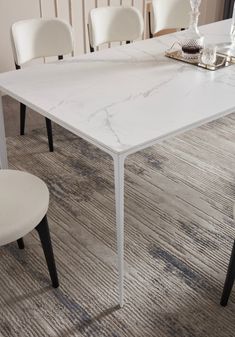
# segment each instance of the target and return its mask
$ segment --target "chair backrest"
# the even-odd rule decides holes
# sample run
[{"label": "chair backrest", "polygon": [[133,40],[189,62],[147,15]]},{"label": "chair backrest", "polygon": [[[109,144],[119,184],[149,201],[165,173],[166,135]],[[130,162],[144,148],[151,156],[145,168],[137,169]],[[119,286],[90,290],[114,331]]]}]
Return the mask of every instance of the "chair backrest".
[{"label": "chair backrest", "polygon": [[64,55],[71,53],[73,50],[73,40],[72,27],[64,21],[57,19],[30,19],[17,22],[12,25],[11,31],[11,35],[14,58],[16,65],[20,66],[23,64],[36,58]]},{"label": "chair backrest", "polygon": [[106,43],[126,41],[132,41],[137,39],[141,37],[143,33],[144,28],[144,24],[142,15],[139,10],[133,7],[99,7],[91,10],[89,14],[89,33],[90,45],[94,48],[102,44]]},{"label": "chair backrest", "polygon": [[177,29],[186,28],[189,26],[190,18],[189,14],[191,10],[190,1],[188,0],[152,0],[151,21],[151,34],[155,34],[165,29]]}]

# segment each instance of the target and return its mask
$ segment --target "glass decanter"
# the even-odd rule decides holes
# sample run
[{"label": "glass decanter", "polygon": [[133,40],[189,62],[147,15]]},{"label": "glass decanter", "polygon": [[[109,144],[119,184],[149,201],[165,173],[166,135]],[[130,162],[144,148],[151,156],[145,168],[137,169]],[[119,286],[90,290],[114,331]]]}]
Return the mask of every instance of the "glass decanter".
[{"label": "glass decanter", "polygon": [[234,5],[233,12],[232,21],[230,33],[231,41],[234,48],[235,46],[235,2]]},{"label": "glass decanter", "polygon": [[198,59],[200,52],[203,47],[204,42],[204,38],[200,33],[198,27],[198,22],[199,16],[200,14],[199,9],[201,2],[201,0],[190,0],[190,2],[192,10],[190,14],[191,18],[189,27],[186,31],[183,39],[181,43],[183,56],[184,57],[188,59]]},{"label": "glass decanter", "polygon": [[233,13],[231,26],[230,31],[230,36],[229,41],[222,43],[218,44],[219,50],[218,48],[219,53],[221,53],[226,55],[229,57],[235,58],[235,2],[234,4]]}]

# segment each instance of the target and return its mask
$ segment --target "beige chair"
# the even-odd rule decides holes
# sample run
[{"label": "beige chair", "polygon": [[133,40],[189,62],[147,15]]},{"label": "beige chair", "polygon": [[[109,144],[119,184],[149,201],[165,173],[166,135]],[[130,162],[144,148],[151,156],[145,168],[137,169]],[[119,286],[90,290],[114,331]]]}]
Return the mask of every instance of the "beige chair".
[{"label": "beige chair", "polygon": [[[70,25],[63,21],[58,19],[31,19],[17,22],[12,25],[11,32],[12,46],[16,69],[20,69],[24,64],[34,59],[43,57],[58,56],[58,59],[63,59],[63,55],[70,54],[73,50],[73,38],[72,29]],[[24,136],[25,128],[26,106],[21,103],[20,108],[20,134]],[[53,142],[51,121],[46,117],[46,122],[49,146],[49,150],[53,152]]]},{"label": "beige chair", "polygon": [[[229,297],[234,283],[235,277],[235,240],[233,246],[228,268],[225,282],[222,295],[220,304],[223,306],[226,306],[228,302]],[[235,220],[235,205],[233,213],[234,218]]]},{"label": "beige chair", "polygon": [[152,0],[149,20],[150,22],[150,36],[155,35],[164,30],[172,29],[176,30],[188,28],[190,20],[190,16],[191,8],[189,0]]},{"label": "beige chair", "polygon": [[38,178],[28,173],[15,170],[0,170],[0,246],[8,244],[17,240],[20,249],[24,249],[24,244],[23,237],[35,228],[39,235],[48,267],[53,287],[57,287],[59,286],[56,268],[47,220],[47,213],[49,202],[49,192],[45,183]]},{"label": "beige chair", "polygon": [[90,46],[90,51],[92,52],[99,46],[106,43],[119,42],[126,41],[126,43],[130,43],[130,42],[140,38],[142,36],[144,29],[144,24],[142,15],[139,10],[133,7],[114,7],[106,6],[108,7],[103,7],[92,9],[89,14],[89,21],[88,25]]}]

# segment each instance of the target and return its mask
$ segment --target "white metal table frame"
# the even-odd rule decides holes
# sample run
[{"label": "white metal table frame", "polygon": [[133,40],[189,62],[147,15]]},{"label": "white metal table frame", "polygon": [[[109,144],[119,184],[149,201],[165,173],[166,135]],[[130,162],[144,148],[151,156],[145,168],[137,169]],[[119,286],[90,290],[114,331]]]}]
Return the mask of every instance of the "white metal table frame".
[{"label": "white metal table frame", "polygon": [[[91,143],[105,152],[112,156],[114,163],[115,198],[116,214],[116,228],[117,242],[118,264],[118,272],[119,276],[118,280],[119,296],[119,303],[122,308],[124,301],[124,163],[127,156],[145,148],[149,147],[171,137],[214,120],[231,113],[235,107],[235,98],[232,106],[223,110],[218,111],[214,114],[210,113],[204,119],[189,125],[182,125],[182,127],[155,138],[136,146],[131,146],[125,150],[119,152],[111,149],[107,145],[107,147],[101,143],[94,141],[78,129],[74,129],[71,125],[64,125],[64,123],[60,123],[60,119],[56,116],[52,116],[45,111],[41,110],[28,101],[23,99],[12,92],[4,88],[0,89],[5,93],[29,107],[35,111],[49,118],[56,123],[63,126],[70,131]],[[4,123],[2,99],[2,93],[0,96],[0,165],[3,170],[8,168],[7,152]]]},{"label": "white metal table frame", "polygon": [[[124,164],[127,154],[121,154],[121,155],[113,153],[104,148],[100,147],[99,148],[107,153],[112,156],[114,163],[114,172],[115,194],[116,218],[117,244],[118,260],[118,268],[119,280],[118,284],[119,292],[119,304],[122,308],[124,304]],[[0,92],[0,165],[1,169],[7,169],[8,167],[7,149],[6,145],[5,128],[4,123],[3,106],[2,99],[2,95]]]},{"label": "white metal table frame", "polygon": [[[100,147],[99,148],[107,153],[112,156],[114,164],[114,172],[115,194],[116,220],[117,242],[118,264],[118,268],[119,280],[118,284],[119,292],[119,304],[122,308],[124,304],[124,166],[125,160],[128,154],[116,154],[111,152],[104,148]],[[8,163],[6,142],[3,109],[2,94],[0,94],[0,165],[1,169],[8,169]]]},{"label": "white metal table frame", "polygon": [[[140,147],[126,153],[121,154],[113,153],[106,149],[100,146],[95,145],[105,152],[112,156],[114,164],[114,172],[115,194],[116,222],[117,249],[118,259],[118,281],[119,303],[120,307],[123,307],[124,303],[124,170],[125,160],[127,157],[129,155],[156,144],[168,138],[171,138],[171,134],[163,139],[159,140],[152,141],[143,146]],[[0,95],[0,165],[2,169],[8,169],[8,164],[7,151],[5,133],[2,98],[2,95]],[[199,124],[194,126],[194,128],[209,122],[215,120],[215,118],[211,119]],[[228,112],[221,115],[224,116],[232,112]],[[216,119],[221,117],[219,115]]]}]

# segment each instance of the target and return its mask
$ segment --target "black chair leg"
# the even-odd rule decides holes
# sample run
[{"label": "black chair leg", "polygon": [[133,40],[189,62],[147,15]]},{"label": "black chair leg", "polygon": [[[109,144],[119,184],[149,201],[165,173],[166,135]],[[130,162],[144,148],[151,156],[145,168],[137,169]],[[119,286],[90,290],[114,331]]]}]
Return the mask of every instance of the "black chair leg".
[{"label": "black chair leg", "polygon": [[20,249],[24,249],[25,248],[23,238],[21,238],[17,240],[18,248]]},{"label": "black chair leg", "polygon": [[151,31],[151,13],[150,11],[148,15],[149,23],[149,38],[153,38],[153,35]]},{"label": "black chair leg", "polygon": [[222,306],[226,306],[232,289],[234,283],[235,277],[235,240],[234,243],[230,260],[227,273],[225,282],[221,299],[220,303]]},{"label": "black chair leg", "polygon": [[20,103],[20,135],[24,135],[25,131],[25,124],[26,110],[26,106],[22,103]]},{"label": "black chair leg", "polygon": [[54,151],[53,140],[52,127],[52,123],[50,119],[46,118],[45,117],[47,130],[48,140],[49,148],[50,152],[53,152]]},{"label": "black chair leg", "polygon": [[57,288],[59,285],[56,267],[54,257],[52,245],[50,235],[47,219],[47,216],[45,216],[40,223],[36,228],[37,231],[39,235],[42,246],[47,264],[52,283],[53,288]]}]

